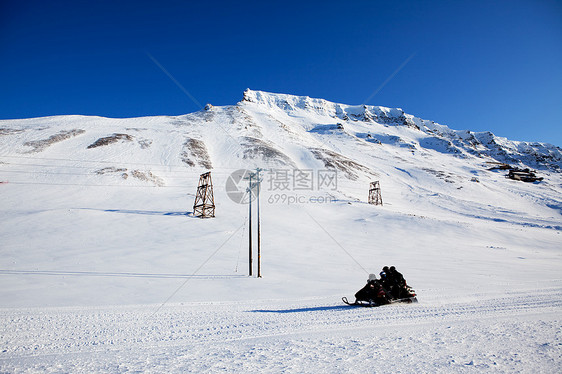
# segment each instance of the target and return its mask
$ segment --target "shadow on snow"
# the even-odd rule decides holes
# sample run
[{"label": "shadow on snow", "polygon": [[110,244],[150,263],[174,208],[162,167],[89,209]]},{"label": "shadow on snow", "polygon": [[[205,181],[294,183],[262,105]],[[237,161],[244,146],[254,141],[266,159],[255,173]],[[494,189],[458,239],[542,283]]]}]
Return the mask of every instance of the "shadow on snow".
[{"label": "shadow on snow", "polygon": [[255,313],[277,313],[281,314],[290,313],[315,312],[320,311],[332,311],[336,310],[349,309],[349,306],[345,305],[340,305],[336,306],[327,306],[319,307],[301,308],[289,309],[271,310],[265,309],[255,310],[249,311]]},{"label": "shadow on snow", "polygon": [[18,270],[0,269],[0,275],[36,275],[59,276],[83,276],[106,277],[121,277],[144,278],[156,278],[165,279],[169,278],[178,279],[194,278],[199,279],[213,279],[236,278],[245,278],[245,275],[227,275],[229,274],[222,275],[218,274],[214,275],[182,274],[160,273],[146,273],[124,272],[108,272],[86,271],[52,271],[30,270]]},{"label": "shadow on snow", "polygon": [[83,210],[92,210],[111,213],[133,214],[144,215],[148,215],[171,216],[184,216],[192,218],[198,218],[193,215],[193,212],[179,211],[163,211],[143,210],[121,209],[104,209],[82,208],[77,208]]}]

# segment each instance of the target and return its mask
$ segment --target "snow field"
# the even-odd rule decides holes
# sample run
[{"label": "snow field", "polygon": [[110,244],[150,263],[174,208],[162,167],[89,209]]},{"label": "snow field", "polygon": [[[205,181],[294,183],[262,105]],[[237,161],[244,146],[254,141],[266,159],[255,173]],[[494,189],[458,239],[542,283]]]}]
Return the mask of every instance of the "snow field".
[{"label": "snow field", "polygon": [[57,372],[244,372],[258,370],[269,373],[282,372],[388,372],[464,372],[471,371],[502,372],[556,372],[562,355],[562,333],[560,326],[561,292],[560,288],[532,294],[516,293],[478,303],[451,303],[446,306],[425,304],[395,305],[377,308],[359,308],[336,304],[329,298],[290,300],[260,300],[241,303],[220,302],[176,304],[158,310],[156,305],[94,308],[58,308],[18,310],[1,310],[0,317],[6,327],[1,340],[0,369],[10,372],[38,371]]}]

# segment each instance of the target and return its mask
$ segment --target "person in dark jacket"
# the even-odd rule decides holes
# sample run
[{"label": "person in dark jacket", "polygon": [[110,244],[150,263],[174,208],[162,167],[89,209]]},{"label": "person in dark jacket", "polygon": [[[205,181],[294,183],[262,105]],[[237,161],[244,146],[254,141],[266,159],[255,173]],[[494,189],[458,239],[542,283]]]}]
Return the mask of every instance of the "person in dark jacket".
[{"label": "person in dark jacket", "polygon": [[412,296],[408,290],[408,286],[405,279],[401,273],[397,271],[395,267],[391,266],[388,270],[388,273],[391,279],[392,287],[392,293],[393,297],[398,298],[406,298]]},{"label": "person in dark jacket", "polygon": [[399,287],[404,287],[406,284],[406,282],[403,276],[400,272],[398,272],[394,266],[391,266],[388,270],[392,277]]},{"label": "person in dark jacket", "polygon": [[387,294],[390,299],[397,299],[399,296],[399,289],[398,284],[395,278],[395,274],[392,272],[388,266],[384,266],[380,274],[381,280],[383,287],[387,290]]},{"label": "person in dark jacket", "polygon": [[388,299],[385,291],[383,287],[379,281],[374,274],[370,274],[366,285],[360,290],[355,294],[356,302],[361,301],[372,303],[379,305],[388,304]]},{"label": "person in dark jacket", "polygon": [[[385,292],[389,298],[392,298],[392,289],[393,285],[387,273],[384,269],[379,274],[380,278],[380,282],[383,287],[385,291]],[[387,269],[388,271],[388,267],[384,267]]]}]

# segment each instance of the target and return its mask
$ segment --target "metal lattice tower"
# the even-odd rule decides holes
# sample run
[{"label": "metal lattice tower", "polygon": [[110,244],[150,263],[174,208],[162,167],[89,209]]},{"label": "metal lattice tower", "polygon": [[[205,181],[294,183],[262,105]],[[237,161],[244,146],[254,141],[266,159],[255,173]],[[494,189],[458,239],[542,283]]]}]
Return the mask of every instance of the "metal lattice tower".
[{"label": "metal lattice tower", "polygon": [[211,176],[211,172],[206,172],[208,173],[201,174],[198,187],[196,196],[193,208],[194,216],[202,218],[210,218],[215,217],[215,206],[214,201],[213,188]]},{"label": "metal lattice tower", "polygon": [[379,181],[374,181],[376,182],[371,182],[370,185],[368,201],[369,204],[378,205],[383,205]]}]

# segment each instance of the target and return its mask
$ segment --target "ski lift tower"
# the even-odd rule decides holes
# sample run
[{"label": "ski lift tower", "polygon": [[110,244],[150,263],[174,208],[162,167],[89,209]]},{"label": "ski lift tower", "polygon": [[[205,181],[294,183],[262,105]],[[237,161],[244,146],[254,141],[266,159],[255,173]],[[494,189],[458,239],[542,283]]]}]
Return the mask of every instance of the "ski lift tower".
[{"label": "ski lift tower", "polygon": [[198,187],[196,196],[193,208],[194,216],[201,218],[211,218],[215,217],[215,206],[214,201],[213,188],[211,176],[211,171],[206,173],[202,174],[201,173]]},{"label": "ski lift tower", "polygon": [[368,201],[369,204],[378,205],[383,205],[379,181],[375,181],[370,183],[370,185]]}]

